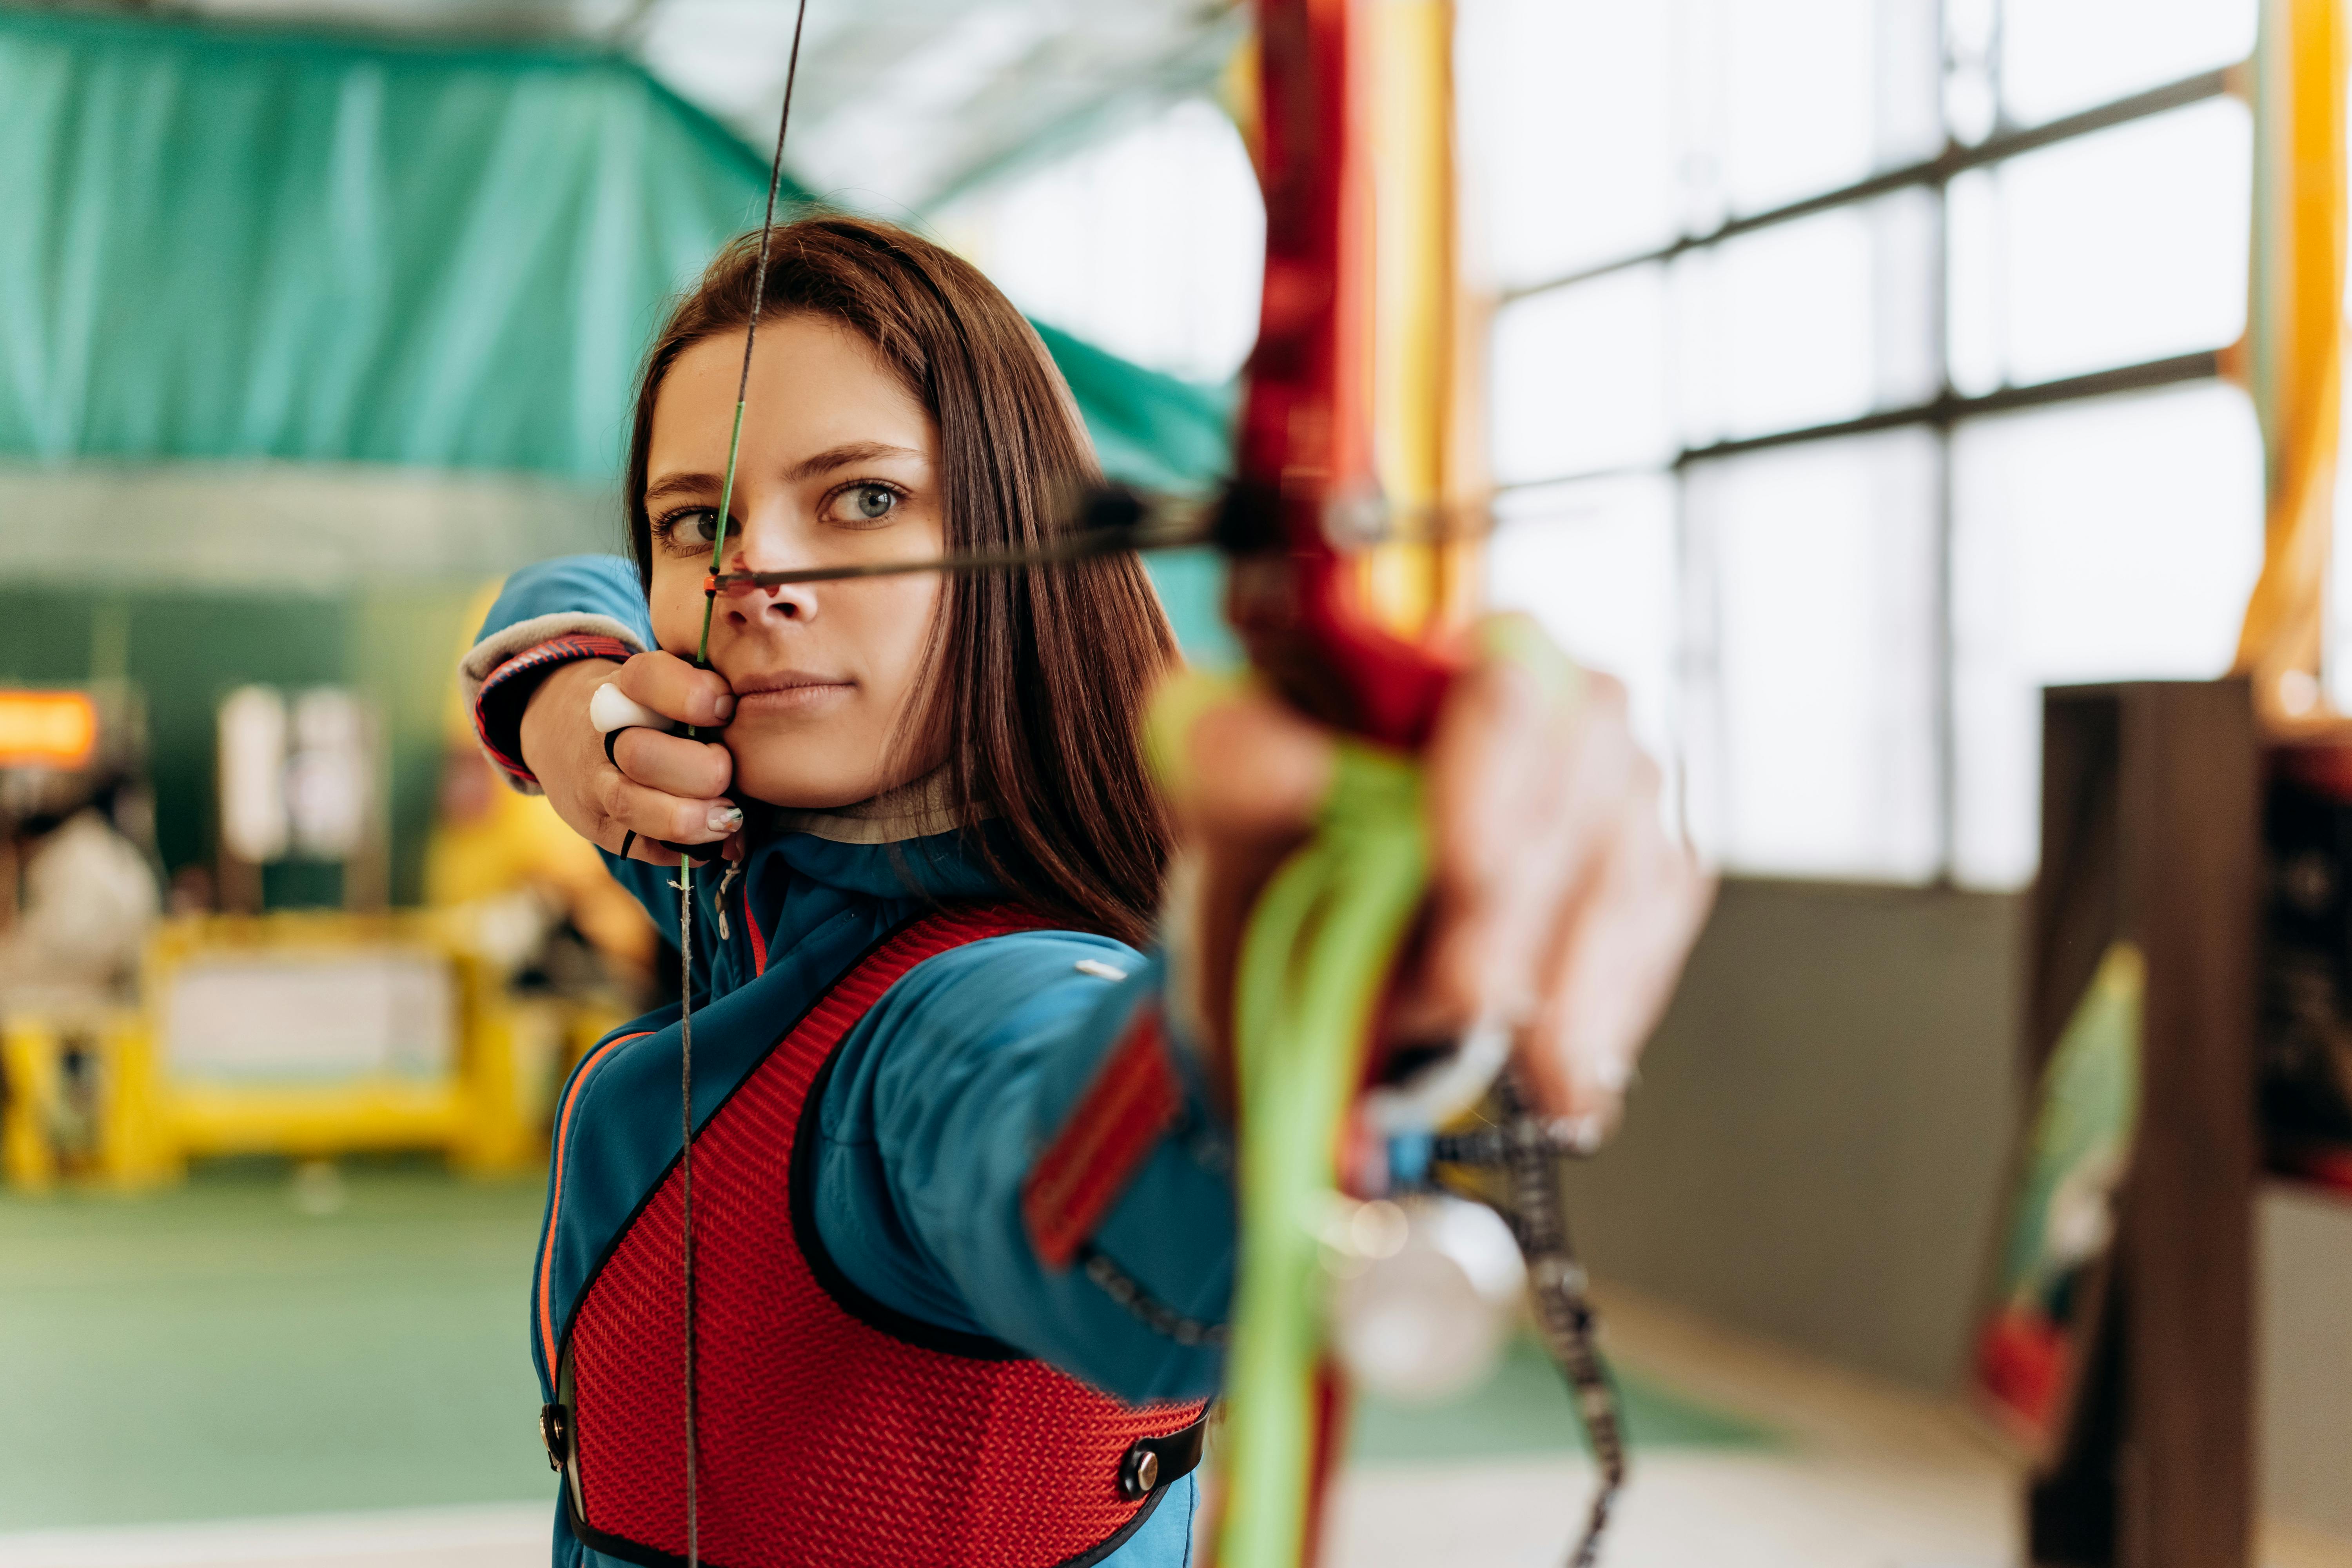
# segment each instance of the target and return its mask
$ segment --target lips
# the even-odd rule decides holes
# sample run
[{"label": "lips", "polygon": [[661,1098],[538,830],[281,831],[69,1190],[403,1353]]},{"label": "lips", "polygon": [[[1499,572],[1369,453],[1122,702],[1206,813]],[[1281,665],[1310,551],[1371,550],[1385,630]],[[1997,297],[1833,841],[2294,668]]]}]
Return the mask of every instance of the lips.
[{"label": "lips", "polygon": [[806,710],[845,697],[855,689],[855,682],[802,671],[780,671],[748,677],[736,683],[738,712],[783,712]]}]

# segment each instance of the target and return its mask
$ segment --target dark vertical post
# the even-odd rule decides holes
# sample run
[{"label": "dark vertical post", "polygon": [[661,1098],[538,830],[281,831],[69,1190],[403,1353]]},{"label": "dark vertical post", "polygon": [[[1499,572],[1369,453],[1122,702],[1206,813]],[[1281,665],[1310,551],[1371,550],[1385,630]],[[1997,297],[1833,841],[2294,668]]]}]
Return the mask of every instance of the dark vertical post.
[{"label": "dark vertical post", "polygon": [[2110,940],[2131,939],[2146,955],[2142,1106],[2100,1336],[2063,1458],[2029,1496],[2030,1553],[2036,1563],[2124,1568],[2242,1568],[2249,1562],[2252,1521],[2252,1208],[2257,1157],[2253,1084],[2258,841],[2257,748],[2246,684],[2230,680],[2056,689],[2044,695],[2043,869],[2034,893],[2026,1067],[2037,1072]]}]

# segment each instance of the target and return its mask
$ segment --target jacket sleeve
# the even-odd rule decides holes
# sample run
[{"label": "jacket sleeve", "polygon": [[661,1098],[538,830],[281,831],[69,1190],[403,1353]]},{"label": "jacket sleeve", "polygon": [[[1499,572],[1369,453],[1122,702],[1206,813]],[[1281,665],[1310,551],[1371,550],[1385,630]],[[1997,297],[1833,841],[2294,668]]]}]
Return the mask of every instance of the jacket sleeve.
[{"label": "jacket sleeve", "polygon": [[[655,647],[645,595],[631,563],[616,555],[576,555],[534,563],[509,575],[459,667],[459,681],[485,752],[512,784],[525,793],[539,794],[540,786],[521,761],[519,731],[521,711],[537,682],[565,662],[585,657],[625,658]],[[646,910],[669,946],[678,946],[677,901],[667,869],[600,851],[607,868]]]},{"label": "jacket sleeve", "polygon": [[902,979],[850,1034],[819,1106],[814,1202],[820,1240],[852,1283],[884,1305],[938,1326],[992,1336],[1129,1401],[1199,1397],[1214,1392],[1222,1372],[1222,1331],[1233,1284],[1235,1226],[1228,1138],[1161,1020],[1162,964],[1106,938],[1056,931],[993,938],[931,958]]},{"label": "jacket sleeve", "polygon": [[538,682],[561,664],[587,656],[623,658],[655,647],[644,595],[631,564],[618,556],[578,555],[535,563],[510,575],[488,613],[474,644],[459,665],[460,686],[486,753],[517,788],[536,795],[540,786],[520,760],[519,731],[522,709]]}]

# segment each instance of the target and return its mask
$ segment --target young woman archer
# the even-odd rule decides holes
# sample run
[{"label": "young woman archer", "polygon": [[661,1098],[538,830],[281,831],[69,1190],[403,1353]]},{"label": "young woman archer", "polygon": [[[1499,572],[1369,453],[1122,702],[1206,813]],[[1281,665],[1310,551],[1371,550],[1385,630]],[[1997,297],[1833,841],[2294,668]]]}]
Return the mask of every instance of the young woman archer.
[{"label": "young woman archer", "polygon": [[[1246,689],[1195,708],[1162,791],[1138,739],[1148,703],[1179,662],[1164,616],[1134,556],[952,577],[920,574],[723,593],[704,670],[693,667],[759,248],[755,234],[722,254],[661,331],[639,387],[625,489],[635,565],[580,557],[512,578],[467,662],[485,744],[520,785],[541,788],[676,937],[669,842],[724,847],[695,884],[695,1182],[699,1554],[719,1564],[1182,1564],[1190,1552],[1200,1413],[1217,1386],[1234,1236],[1215,1001],[1237,910],[1309,823],[1331,773],[1332,737]],[[1069,395],[1034,331],[974,268],[888,225],[824,216],[774,230],[727,538],[730,571],[838,567],[1035,542],[1096,468]],[[1707,882],[1659,822],[1656,772],[1630,740],[1620,689],[1600,677],[1566,705],[1525,667],[1497,656],[1456,683],[1428,756],[1438,876],[1423,934],[1390,1013],[1395,1030],[1434,1040],[1497,1014],[1518,1019],[1520,1071],[1549,1112],[1605,1126],[1705,909]],[[565,1475],[557,1561],[672,1563],[684,1553],[685,1437],[679,1334],[678,1008],[641,1018],[591,1053],[562,1095],[549,1210],[532,1294],[532,1338]],[[632,728],[608,742],[587,716],[604,682],[717,741]]]}]

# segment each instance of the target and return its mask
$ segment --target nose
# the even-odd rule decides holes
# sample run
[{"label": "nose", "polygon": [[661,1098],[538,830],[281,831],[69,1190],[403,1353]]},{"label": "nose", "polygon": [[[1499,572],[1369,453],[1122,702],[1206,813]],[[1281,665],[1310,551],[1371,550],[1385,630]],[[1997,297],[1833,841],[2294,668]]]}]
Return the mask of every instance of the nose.
[{"label": "nose", "polygon": [[[730,587],[721,595],[721,610],[728,621],[746,631],[762,624],[813,619],[817,606],[812,584]],[[790,553],[774,537],[778,530],[748,530],[733,552],[727,569],[736,572],[789,571],[806,563],[791,560]]]}]

